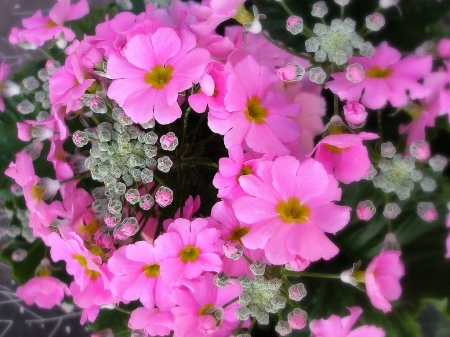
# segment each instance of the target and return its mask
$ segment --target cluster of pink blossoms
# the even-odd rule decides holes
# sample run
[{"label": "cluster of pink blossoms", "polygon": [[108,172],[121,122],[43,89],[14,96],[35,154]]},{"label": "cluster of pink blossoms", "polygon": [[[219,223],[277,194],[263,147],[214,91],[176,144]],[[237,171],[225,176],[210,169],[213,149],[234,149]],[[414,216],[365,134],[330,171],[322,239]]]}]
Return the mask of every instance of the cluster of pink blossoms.
[{"label": "cluster of pink blossoms", "polygon": [[[308,68],[310,63],[279,48],[255,33],[258,21],[243,9],[244,0],[226,2],[213,0],[201,3],[173,1],[167,9],[156,8],[150,3],[140,15],[123,12],[97,26],[94,34],[79,41],[63,23],[87,15],[87,1],[70,6],[70,1],[59,0],[46,18],[39,12],[23,22],[25,30],[14,29],[9,37],[12,43],[40,46],[47,40],[61,38],[73,42],[65,51],[67,56],[63,65],[55,70],[55,63],[47,62],[46,69],[53,69],[49,82],[50,115],[38,121],[30,120],[18,124],[19,139],[36,143],[50,142],[47,160],[53,165],[54,178],[36,176],[30,153],[21,150],[5,172],[23,191],[34,236],[41,238],[48,247],[53,261],[64,261],[73,281],[68,286],[47,275],[38,276],[17,290],[19,296],[44,308],[60,303],[64,294],[72,296],[75,304],[83,310],[81,322],[95,321],[102,307],[127,305],[134,300],[139,307],[131,312],[128,327],[149,336],[196,337],[206,335],[223,337],[249,325],[249,314],[238,315],[246,309],[243,298],[251,292],[245,284],[246,278],[261,281],[264,270],[255,272],[255,266],[266,265],[285,271],[301,272],[318,260],[330,260],[340,252],[332,237],[348,225],[352,208],[340,204],[342,193],[339,183],[350,184],[366,177],[372,165],[365,143],[380,137],[370,132],[344,133],[345,123],[337,116],[325,127],[321,121],[327,107],[320,88],[306,79],[292,81],[294,69],[282,67],[294,64]],[[424,127],[433,125],[438,114],[450,113],[449,69],[431,73],[431,56],[409,56],[403,59],[398,51],[382,42],[371,58],[351,56],[347,72],[332,73],[333,80],[324,85],[345,102],[345,118],[350,128],[362,128],[368,114],[365,109],[379,109],[388,103],[395,107],[403,107],[411,100],[419,100],[420,106],[412,122],[400,130],[408,133],[408,144],[424,138]],[[109,171],[98,179],[104,188],[87,190],[76,185],[80,175],[88,172],[92,161],[102,162],[123,150],[127,155],[115,158],[119,168],[124,170],[123,158],[129,156],[139,168],[139,154],[157,152],[151,139],[158,126],[170,126],[187,116],[186,106],[199,114],[207,114],[207,124],[212,132],[221,136],[229,157],[219,158],[217,171],[212,182],[220,200],[212,207],[210,217],[194,217],[201,201],[191,199],[170,218],[162,211],[176,196],[158,179],[153,180],[156,165],[161,172],[169,171],[173,161],[145,162],[147,177],[131,170],[115,175]],[[384,250],[371,261],[362,279],[351,273],[341,275],[343,281],[355,285],[364,281],[371,304],[386,313],[391,310],[391,302],[401,297],[400,278],[405,274],[398,250]],[[350,316],[312,320],[309,326],[315,337],[381,337],[385,335],[381,328],[365,325],[350,331],[363,310],[350,306]],[[91,145],[90,156],[85,152],[68,153],[63,146],[70,134],[66,121],[75,116],[89,126],[86,130],[72,135],[75,144]],[[227,27],[223,36],[213,32],[219,23],[233,17],[245,26]],[[162,148],[171,148],[177,137],[167,134],[160,138]],[[116,143],[103,149],[95,141],[102,138]],[[0,81],[6,77],[8,70],[3,62],[0,68]],[[297,323],[290,323],[293,329],[304,329],[307,320]],[[315,145],[314,138],[325,130],[328,134]],[[103,122],[87,123],[93,114]],[[232,277],[221,285],[223,273]],[[116,125],[108,124],[115,113]],[[442,43],[441,54],[449,49]]]}]

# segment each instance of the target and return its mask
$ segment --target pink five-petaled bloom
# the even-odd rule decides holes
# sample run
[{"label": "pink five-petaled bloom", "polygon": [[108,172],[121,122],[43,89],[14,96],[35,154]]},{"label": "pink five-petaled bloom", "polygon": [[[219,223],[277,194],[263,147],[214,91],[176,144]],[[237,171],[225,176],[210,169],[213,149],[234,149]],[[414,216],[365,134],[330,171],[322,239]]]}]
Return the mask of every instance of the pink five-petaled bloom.
[{"label": "pink five-petaled bloom", "polygon": [[385,333],[381,328],[367,325],[361,326],[351,331],[350,330],[353,326],[362,312],[362,309],[358,307],[351,307],[347,309],[350,311],[350,316],[340,317],[336,315],[332,315],[327,319],[313,320],[310,324],[310,328],[313,336],[316,337],[384,337]]},{"label": "pink five-petaled bloom", "polygon": [[295,158],[290,156],[282,156],[272,161],[260,162],[256,174],[242,176],[238,179],[242,188],[249,195],[239,198],[233,205],[237,219],[251,226],[250,231],[241,239],[245,247],[252,249],[260,248],[264,250],[267,258],[272,264],[281,265],[292,261],[299,256],[303,259],[310,261],[315,261],[323,258],[328,260],[338,253],[338,248],[326,237],[325,232],[334,233],[340,230],[348,223],[350,216],[350,207],[334,205],[333,201],[340,200],[341,194],[337,181],[327,173],[321,164],[313,159],[309,159],[301,163]]},{"label": "pink five-petaled bloom", "polygon": [[209,227],[208,222],[204,219],[199,218],[192,221],[180,218],[169,225],[166,233],[158,237],[155,241],[155,246],[159,252],[160,262],[160,271],[162,279],[168,284],[174,284],[185,279],[193,279],[199,276],[205,271],[220,272],[222,265],[221,257],[223,241],[219,239],[221,233],[219,230]]},{"label": "pink five-petaled bloom", "polygon": [[64,260],[66,263],[66,269],[68,274],[72,275],[82,291],[86,288],[91,279],[94,280],[105,275],[100,268],[101,258],[91,253],[85,246],[83,241],[78,234],[74,232],[70,232],[67,239],[61,238],[58,234],[53,232],[46,237],[45,240],[46,245],[50,247],[50,254],[54,262]]},{"label": "pink five-petaled bloom", "polygon": [[348,123],[350,123],[354,125],[358,125],[363,123],[366,121],[368,114],[365,108],[362,104],[360,104],[355,100],[353,100],[348,102],[343,106],[345,119]]},{"label": "pink five-petaled bloom", "polygon": [[146,123],[153,117],[159,124],[169,124],[181,116],[181,109],[177,102],[178,94],[188,89],[202,77],[207,65],[211,61],[209,52],[205,49],[196,48],[196,38],[191,32],[181,30],[178,34],[173,28],[158,28],[153,35],[136,35],[132,37],[123,49],[123,56],[115,54],[110,57],[107,64],[107,72],[114,80],[108,90],[108,96],[116,100],[130,118],[137,123]]},{"label": "pink five-petaled bloom", "polygon": [[376,308],[381,309],[384,313],[391,311],[391,305],[389,301],[397,300],[401,294],[400,278],[405,274],[404,265],[400,259],[400,251],[383,251],[373,259],[368,266],[365,273],[365,281],[367,294],[372,303]]},{"label": "pink five-petaled bloom", "polygon": [[74,32],[70,29],[63,26],[66,21],[76,20],[86,15],[89,11],[88,0],[81,0],[77,3],[73,5],[70,4],[70,0],[59,0],[51,9],[48,17],[44,17],[40,11],[37,12],[30,17],[22,20],[22,23],[25,29],[21,30],[14,27],[9,38],[9,43],[16,44],[28,43],[32,46],[41,46],[48,40],[59,38],[63,33],[63,38],[68,41],[72,41],[75,37]]},{"label": "pink five-petaled bloom", "polygon": [[112,293],[125,301],[129,301],[139,299],[144,306],[148,308],[153,308],[155,304],[159,307],[162,302],[170,301],[170,290],[160,278],[160,265],[156,250],[152,244],[145,241],[139,241],[133,244],[123,246],[114,252],[113,256],[108,261],[108,266],[110,271],[115,275],[112,280],[110,285]]},{"label": "pink five-petaled bloom", "polygon": [[395,108],[406,104],[408,100],[407,91],[412,99],[418,99],[426,97],[430,93],[430,89],[417,82],[430,73],[432,64],[432,58],[430,55],[422,57],[412,55],[400,60],[401,53],[384,42],[376,48],[373,58],[361,57],[353,57],[348,60],[350,64],[357,63],[361,65],[365,73],[365,77],[360,82],[355,83],[347,79],[345,72],[341,72],[332,74],[333,79],[324,86],[340,97],[341,100],[357,100],[361,98],[361,103],[365,106],[371,109],[377,109],[381,108],[389,101]]},{"label": "pink five-petaled bloom", "polygon": [[346,184],[361,180],[366,174],[370,166],[370,162],[367,150],[363,144],[363,140],[371,140],[379,138],[377,134],[363,132],[359,134],[341,134],[329,135],[322,139],[310,153],[310,157],[315,150],[314,159],[321,163],[329,174],[333,174],[336,179]]},{"label": "pink five-petaled bloom", "polygon": [[60,304],[64,297],[64,294],[71,295],[68,286],[56,278],[51,276],[38,276],[32,278],[23,285],[18,287],[16,291],[17,296],[23,299],[27,305],[31,305],[34,303],[41,308],[49,309],[56,305],[60,305]]},{"label": "pink five-petaled bloom", "polygon": [[286,98],[282,93],[271,91],[270,86],[278,81],[276,75],[266,67],[259,65],[252,56],[247,56],[236,64],[233,69],[227,68],[230,73],[227,84],[229,90],[225,97],[225,108],[232,114],[224,119],[209,116],[208,124],[213,131],[220,134],[224,134],[224,143],[228,149],[235,145],[247,146],[254,151],[260,153],[266,153],[270,155],[285,155],[290,153],[285,145],[298,139],[300,135],[300,127],[292,118],[300,113],[300,104],[287,102]]},{"label": "pink five-petaled bloom", "polygon": [[[201,277],[192,281],[188,287],[179,287],[173,290],[172,295],[172,301],[178,306],[171,309],[175,317],[175,322],[174,326],[175,336],[184,337],[196,337],[208,335],[214,337],[219,337],[230,336],[236,328],[239,322],[235,314],[236,309],[239,307],[239,303],[235,302],[224,308],[222,306],[238,296],[242,293],[241,288],[238,283],[232,281],[225,287],[221,288],[214,285],[212,273],[206,273]],[[221,314],[222,320],[217,314]]]}]

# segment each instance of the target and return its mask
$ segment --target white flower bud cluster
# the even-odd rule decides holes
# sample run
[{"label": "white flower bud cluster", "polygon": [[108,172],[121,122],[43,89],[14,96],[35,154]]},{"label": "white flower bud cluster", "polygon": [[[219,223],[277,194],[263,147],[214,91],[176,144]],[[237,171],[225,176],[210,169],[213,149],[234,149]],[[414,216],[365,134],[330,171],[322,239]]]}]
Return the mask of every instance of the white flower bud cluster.
[{"label": "white flower bud cluster", "polygon": [[[266,280],[262,274],[264,274],[265,264],[256,260],[250,267],[252,272],[255,276],[254,280],[246,275],[240,277],[239,281],[242,287],[243,291],[239,298],[240,307],[235,312],[236,316],[241,320],[245,320],[249,318],[249,316],[255,317],[259,324],[265,325],[269,323],[269,313],[276,313],[285,307],[286,303],[286,299],[280,295],[280,289],[282,282],[277,278]],[[284,331],[284,327],[279,328]]]}]

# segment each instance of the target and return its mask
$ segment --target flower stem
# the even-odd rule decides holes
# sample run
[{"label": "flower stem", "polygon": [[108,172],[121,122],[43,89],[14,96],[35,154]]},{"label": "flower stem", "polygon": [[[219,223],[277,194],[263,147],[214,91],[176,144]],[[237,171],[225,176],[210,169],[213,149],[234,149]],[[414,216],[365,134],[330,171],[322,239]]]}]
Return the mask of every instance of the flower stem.
[{"label": "flower stem", "polygon": [[45,56],[51,60],[58,62],[58,60],[57,60],[48,52],[43,48],[39,47],[38,46],[38,50],[40,50]]},{"label": "flower stem", "polygon": [[295,15],[294,14],[290,9],[284,2],[283,0],[282,0],[279,2],[280,4],[287,13],[291,16]]},{"label": "flower stem", "polygon": [[336,279],[340,279],[340,275],[332,274],[321,273],[307,272],[302,272],[288,271],[284,270],[283,273],[286,276],[297,276],[312,277],[321,278]]},{"label": "flower stem", "polygon": [[248,334],[250,334],[253,328],[256,323],[256,318],[253,318],[251,322],[250,326],[247,331]]},{"label": "flower stem", "polygon": [[70,178],[60,181],[60,184],[63,184],[71,181],[78,180],[86,179],[91,177],[91,173],[85,173],[87,174],[71,177],[73,178]]},{"label": "flower stem", "polygon": [[234,298],[223,305],[222,308],[225,308],[230,305],[239,300],[239,297],[236,297]]}]

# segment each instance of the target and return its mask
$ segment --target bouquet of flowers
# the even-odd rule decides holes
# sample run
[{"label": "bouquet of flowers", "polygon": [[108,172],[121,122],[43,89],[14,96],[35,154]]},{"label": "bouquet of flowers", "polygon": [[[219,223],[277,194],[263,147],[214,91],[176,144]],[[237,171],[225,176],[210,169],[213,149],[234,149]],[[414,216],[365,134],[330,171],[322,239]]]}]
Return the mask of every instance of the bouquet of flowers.
[{"label": "bouquet of flowers", "polygon": [[9,239],[2,251],[20,285],[15,293],[28,304],[48,309],[68,302],[81,309],[81,324],[88,324],[94,336],[289,336],[348,337],[419,336],[420,327],[414,320],[427,299],[434,299],[443,313],[448,309],[450,262],[449,210],[450,186],[446,169],[450,126],[450,39],[444,37],[449,28],[439,20],[450,11],[449,1],[348,0],[306,1],[285,0],[119,1],[103,8],[89,8],[87,0],[58,0],[46,17],[39,10],[10,33],[9,43],[45,52],[46,60],[32,62],[9,79],[9,66],[4,60],[0,67],[2,169],[10,179],[1,183],[1,216]]}]

